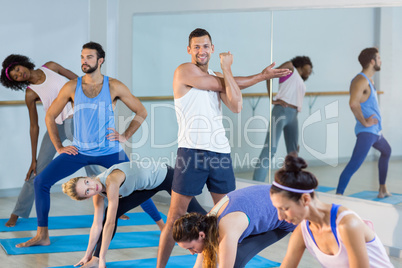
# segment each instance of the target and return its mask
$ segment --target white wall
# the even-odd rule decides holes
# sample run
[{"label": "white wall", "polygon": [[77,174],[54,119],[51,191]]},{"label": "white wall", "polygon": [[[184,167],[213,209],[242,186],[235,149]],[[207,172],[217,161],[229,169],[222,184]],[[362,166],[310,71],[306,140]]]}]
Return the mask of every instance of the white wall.
[{"label": "white wall", "polygon": [[[32,59],[37,67],[49,61],[55,61],[76,73],[81,75],[80,64],[80,53],[82,45],[88,41],[89,31],[89,10],[88,1],[84,0],[58,1],[49,0],[33,1],[26,0],[22,1],[2,1],[0,11],[0,31],[2,38],[0,45],[0,57],[1,61],[10,54],[16,53],[26,55]],[[29,119],[27,109],[25,105],[19,106],[0,106],[0,124],[3,134],[0,139],[0,167],[2,171],[0,175],[0,189],[7,189],[21,187],[31,162],[31,148],[29,134]],[[25,93],[21,92],[14,92],[0,85],[0,100],[24,100]],[[41,105],[38,106],[40,133],[39,142],[45,132],[44,113]]]}]

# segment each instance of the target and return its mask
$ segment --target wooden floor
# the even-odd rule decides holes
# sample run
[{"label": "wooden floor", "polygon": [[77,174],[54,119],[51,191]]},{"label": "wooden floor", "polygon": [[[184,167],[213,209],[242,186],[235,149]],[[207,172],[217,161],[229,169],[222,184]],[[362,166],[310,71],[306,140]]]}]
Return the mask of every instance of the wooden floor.
[{"label": "wooden floor", "polygon": [[[0,267],[20,268],[31,267],[39,268],[53,266],[72,265],[78,262],[83,256],[84,252],[55,253],[51,254],[16,255],[12,256],[5,255],[4,250],[0,249]],[[73,201],[62,193],[54,193],[51,198],[51,210],[50,215],[54,216],[69,215],[92,214],[92,201]],[[345,194],[350,194],[358,191],[367,190],[377,190],[378,183],[376,167],[376,163],[366,163],[352,179],[347,189]],[[157,254],[157,247],[150,248],[130,249],[109,250],[107,257],[107,261],[132,260],[134,259],[155,258]],[[331,174],[327,169],[316,167],[310,168],[310,171],[317,175],[321,185],[336,187],[339,175],[344,166],[340,165],[339,167],[332,169]],[[280,241],[261,252],[259,255],[274,261],[281,262],[286,252],[289,235]],[[393,192],[402,193],[402,184],[399,177],[401,173],[402,165],[399,160],[391,163],[390,170],[388,177],[388,184]],[[16,197],[4,197],[0,199],[0,218],[8,218],[16,201]],[[88,234],[90,229],[66,229],[64,230],[51,230],[49,235],[54,236],[70,234]],[[299,267],[310,268],[321,267],[306,250]],[[156,225],[148,225],[146,226],[133,226],[119,227],[118,232],[154,230],[158,229]],[[31,237],[36,233],[32,231],[26,232],[10,232],[0,233],[0,238]],[[168,208],[167,204],[156,203],[159,210],[163,213],[167,214]],[[172,255],[183,255],[189,253],[176,246]],[[390,258],[395,267],[402,267],[402,260],[392,257]],[[237,177],[249,179],[253,173],[249,172],[236,174]],[[138,208],[132,211],[142,211]],[[34,211],[31,216],[35,216]]]}]

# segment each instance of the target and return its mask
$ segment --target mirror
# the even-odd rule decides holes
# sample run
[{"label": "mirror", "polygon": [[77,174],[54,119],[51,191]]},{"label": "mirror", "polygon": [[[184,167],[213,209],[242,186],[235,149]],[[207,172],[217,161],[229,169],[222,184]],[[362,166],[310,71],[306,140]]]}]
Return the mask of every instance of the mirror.
[{"label": "mirror", "polygon": [[[171,96],[173,72],[178,65],[191,59],[186,52],[188,34],[197,26],[210,31],[216,51],[210,62],[210,69],[220,71],[218,52],[230,50],[234,54],[233,75],[247,75],[259,72],[271,62],[271,43],[273,60],[279,65],[298,55],[309,56],[313,64],[313,73],[306,82],[307,90],[302,109],[298,116],[300,156],[307,160],[310,170],[317,176],[326,191],[337,186],[340,174],[351,156],[356,138],[354,131],[355,119],[350,109],[348,92],[351,79],[362,70],[357,58],[363,48],[375,46],[379,47],[383,63],[382,68],[374,77],[377,89],[384,92],[379,98],[383,120],[383,133],[393,149],[389,170],[394,170],[400,163],[402,152],[401,139],[394,133],[400,133],[402,124],[396,123],[392,107],[397,107],[397,96],[402,97],[397,87],[397,60],[401,53],[396,47],[402,40],[402,35],[397,31],[402,25],[402,8],[363,8],[296,10],[248,12],[228,12],[133,15],[133,89],[136,96]],[[232,159],[237,179],[251,179],[254,165],[259,155],[266,136],[270,110],[268,97],[245,97],[242,112],[237,116],[224,109],[223,121],[232,147]],[[174,164],[177,133],[173,100],[146,102],[146,106],[152,116],[148,121],[151,141],[163,141],[158,144],[145,142],[142,148],[134,149],[137,159],[146,157],[160,159],[169,154],[169,164]],[[346,195],[359,191],[377,190],[378,184],[377,166],[378,152],[371,149],[364,164],[352,178],[346,191]],[[273,171],[280,167],[286,154],[283,134],[280,139],[277,152],[271,165]],[[396,183],[397,177],[390,172],[387,179],[388,188],[397,193],[402,193],[402,187]],[[265,83],[260,83],[242,92],[248,95],[252,93],[266,94]],[[273,79],[273,92],[278,92],[278,80]],[[143,79],[151,72],[154,80]],[[156,146],[160,150],[150,150]]]}]

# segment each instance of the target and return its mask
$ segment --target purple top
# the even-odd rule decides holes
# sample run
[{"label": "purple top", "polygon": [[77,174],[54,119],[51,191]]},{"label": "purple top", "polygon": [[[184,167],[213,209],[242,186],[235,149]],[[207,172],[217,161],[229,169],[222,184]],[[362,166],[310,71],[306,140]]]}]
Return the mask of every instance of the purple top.
[{"label": "purple top", "polygon": [[232,212],[240,211],[246,214],[249,220],[249,224],[248,226],[239,239],[239,243],[241,243],[243,239],[249,236],[264,233],[276,229],[281,229],[290,232],[294,230],[296,226],[285,221],[280,221],[278,218],[277,210],[272,204],[270,197],[270,191],[271,185],[256,185],[230,192],[227,196],[230,198],[227,206],[218,218],[218,224],[222,217]]}]

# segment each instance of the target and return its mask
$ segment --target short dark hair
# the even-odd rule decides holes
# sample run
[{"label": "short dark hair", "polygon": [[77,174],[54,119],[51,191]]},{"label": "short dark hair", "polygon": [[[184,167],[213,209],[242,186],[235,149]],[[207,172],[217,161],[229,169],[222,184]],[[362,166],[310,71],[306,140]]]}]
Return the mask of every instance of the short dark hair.
[{"label": "short dark hair", "polygon": [[[27,81],[18,82],[13,80],[12,78],[11,80],[6,76],[8,75],[9,77],[10,72],[14,70],[15,66],[20,65],[32,70],[35,68],[35,64],[26,56],[21,55],[17,54],[11,54],[3,61],[0,79],[2,85],[13,90],[19,91],[20,90],[24,90],[30,83]],[[6,73],[7,70],[7,74]]]},{"label": "short dark hair", "polygon": [[362,50],[358,58],[359,61],[363,68],[367,68],[372,59],[376,60],[376,54],[379,52],[377,48],[375,47],[372,47]]},{"label": "short dark hair", "polygon": [[305,56],[297,56],[292,59],[291,60],[292,63],[294,67],[299,68],[297,67],[302,67],[306,65],[310,65],[312,69],[313,67],[312,63],[309,57]]},{"label": "short dark hair", "polygon": [[211,42],[212,45],[212,39],[209,33],[205,29],[199,28],[197,28],[191,32],[189,36],[189,46],[191,46],[191,42],[192,38],[197,37],[201,37],[207,35],[209,38]]},{"label": "short dark hair", "polygon": [[97,57],[98,59],[103,58],[105,63],[105,52],[102,47],[99,43],[93,42],[92,41],[83,45],[82,49],[93,49],[97,51]]},{"label": "short dark hair", "polygon": [[[292,154],[286,156],[284,164],[282,168],[275,173],[275,182],[283,186],[284,186],[296,189],[305,190],[315,189],[318,185],[318,181],[314,175],[310,172],[304,170],[307,166],[305,160]],[[272,184],[270,194],[283,192],[289,199],[297,202],[301,198],[302,194],[284,190]],[[314,199],[314,191],[309,195]]]}]

